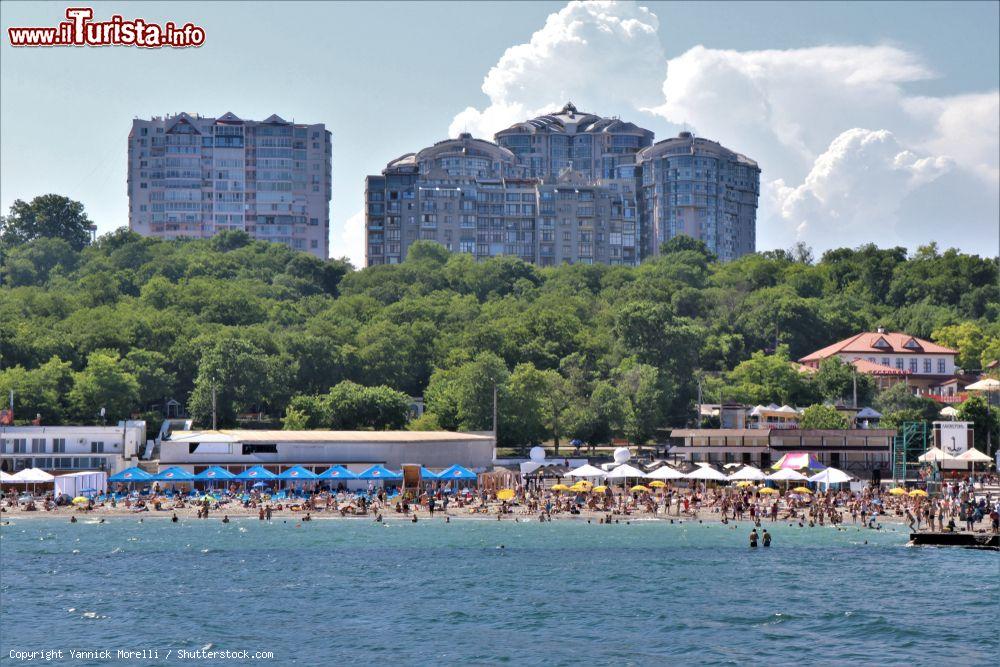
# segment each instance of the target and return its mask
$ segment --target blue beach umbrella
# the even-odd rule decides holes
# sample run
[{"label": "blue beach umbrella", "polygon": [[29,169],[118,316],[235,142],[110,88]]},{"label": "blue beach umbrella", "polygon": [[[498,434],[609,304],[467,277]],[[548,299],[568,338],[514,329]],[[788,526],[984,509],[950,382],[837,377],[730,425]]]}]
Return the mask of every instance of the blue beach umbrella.
[{"label": "blue beach umbrella", "polygon": [[115,474],[108,478],[108,481],[114,483],[126,483],[130,484],[141,483],[147,483],[154,480],[154,476],[138,467],[130,467]]},{"label": "blue beach umbrella", "polygon": [[297,465],[284,471],[277,475],[277,479],[293,481],[309,481],[317,479],[317,475],[301,466]]},{"label": "blue beach umbrella", "polygon": [[236,475],[236,479],[246,481],[272,480],[277,478],[277,476],[262,466],[257,465]]},{"label": "blue beach umbrella", "polygon": [[358,479],[367,480],[388,480],[393,481],[402,479],[402,474],[397,472],[390,471],[382,465],[378,464],[370,467],[358,475]]},{"label": "blue beach umbrella", "polygon": [[342,465],[335,465],[318,475],[318,479],[329,480],[350,480],[357,479],[358,476]]},{"label": "blue beach umbrella", "polygon": [[425,467],[421,466],[421,475],[422,479],[426,479],[435,480],[439,478],[439,474],[434,472],[430,470]]},{"label": "blue beach umbrella", "polygon": [[462,466],[458,465],[453,465],[437,475],[438,479],[443,480],[462,480],[466,481],[477,480],[478,476],[473,472]]},{"label": "blue beach umbrella", "polygon": [[213,466],[193,476],[197,481],[209,481],[228,480],[235,479],[236,475],[218,466]]},{"label": "blue beach umbrella", "polygon": [[195,480],[195,476],[191,473],[178,467],[174,466],[161,471],[155,475],[155,480],[163,482],[189,482]]}]

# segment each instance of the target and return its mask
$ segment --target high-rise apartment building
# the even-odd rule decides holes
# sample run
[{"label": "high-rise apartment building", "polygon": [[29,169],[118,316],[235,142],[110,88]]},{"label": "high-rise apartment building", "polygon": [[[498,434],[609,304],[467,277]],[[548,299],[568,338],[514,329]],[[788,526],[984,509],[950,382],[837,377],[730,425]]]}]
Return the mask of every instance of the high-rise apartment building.
[{"label": "high-rise apartment building", "polygon": [[[653,145],[653,133],[628,122],[580,112],[570,103],[559,111],[516,124],[496,134],[494,143],[463,134],[393,160],[380,175],[366,177],[367,264],[400,263],[415,240],[434,240],[452,251],[470,253],[478,259],[509,254],[543,266],[567,263],[637,264],[643,257],[657,254],[661,242],[681,232],[699,238],[726,260],[753,251],[759,171],[755,163],[716,144],[686,135]],[[683,151],[700,166],[686,170],[680,167]],[[689,219],[703,224],[685,224]]]},{"label": "high-rise apartment building", "polygon": [[226,230],[244,230],[256,239],[278,242],[325,259],[329,256],[329,206],[331,198],[331,135],[322,124],[294,124],[274,115],[263,121],[247,121],[229,113],[214,119],[183,113],[171,116],[134,120],[128,142],[129,228],[142,235],[164,238],[206,238]]},{"label": "high-rise apartment building", "polygon": [[657,254],[661,243],[681,234],[700,239],[725,262],[755,251],[755,226],[760,170],[756,162],[713,141],[693,136],[690,132],[681,132],[678,137],[667,139],[641,151],[637,157],[641,183],[640,187],[641,217],[644,227],[644,256]]}]

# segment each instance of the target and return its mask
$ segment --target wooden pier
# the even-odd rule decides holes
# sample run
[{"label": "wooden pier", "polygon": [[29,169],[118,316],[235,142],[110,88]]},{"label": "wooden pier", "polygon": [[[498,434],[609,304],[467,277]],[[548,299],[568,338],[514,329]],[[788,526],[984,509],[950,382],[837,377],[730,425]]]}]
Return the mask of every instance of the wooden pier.
[{"label": "wooden pier", "polygon": [[910,535],[911,544],[915,546],[945,546],[993,550],[1000,551],[1000,534],[992,533],[980,533],[961,531],[954,532],[915,532]]}]

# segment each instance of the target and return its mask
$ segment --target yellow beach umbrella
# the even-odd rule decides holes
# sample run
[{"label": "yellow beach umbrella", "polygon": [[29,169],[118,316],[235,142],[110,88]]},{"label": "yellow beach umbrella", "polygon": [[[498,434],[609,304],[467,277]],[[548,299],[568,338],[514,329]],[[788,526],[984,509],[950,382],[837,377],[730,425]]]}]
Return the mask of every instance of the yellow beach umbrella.
[{"label": "yellow beach umbrella", "polygon": [[631,487],[630,491],[635,492],[647,492],[650,490],[648,487],[641,485],[636,485],[632,487]]},{"label": "yellow beach umbrella", "polygon": [[650,482],[648,486],[652,488],[663,488],[667,486],[665,482],[661,480],[655,480],[651,482]]},{"label": "yellow beach umbrella", "polygon": [[569,487],[564,484],[556,484],[551,487],[551,490],[556,491],[566,491],[570,489],[570,487]]},{"label": "yellow beach umbrella", "polygon": [[779,492],[775,489],[770,487],[764,487],[766,488],[761,488],[759,491],[760,494],[776,494]]},{"label": "yellow beach umbrella", "polygon": [[510,500],[514,498],[515,494],[514,490],[510,489],[502,489],[497,493],[497,497],[501,500],[505,501]]},{"label": "yellow beach umbrella", "polygon": [[586,492],[590,491],[590,487],[585,485],[575,484],[568,488],[570,491],[577,492]]},{"label": "yellow beach umbrella", "polygon": [[913,489],[909,494],[909,496],[914,497],[924,497],[929,496],[927,492],[921,489]]},{"label": "yellow beach umbrella", "polygon": [[608,487],[604,485],[598,485],[600,486],[595,486],[592,490],[593,492],[598,493],[603,493],[606,491]]},{"label": "yellow beach umbrella", "polygon": [[747,487],[754,486],[754,483],[748,480],[745,480],[737,482],[736,486],[739,487]]},{"label": "yellow beach umbrella", "polygon": [[896,496],[905,495],[907,492],[901,487],[895,487],[889,490],[889,494]]},{"label": "yellow beach umbrella", "polygon": [[799,486],[794,488],[793,491],[799,493],[811,494],[812,492],[811,490],[806,487]]},{"label": "yellow beach umbrella", "polygon": [[78,497],[73,498],[72,503],[75,504],[80,504],[85,505],[90,503],[89,499],[85,497],[81,496],[76,496]]},{"label": "yellow beach umbrella", "polygon": [[594,485],[590,482],[585,480],[581,480],[576,482],[573,486],[574,487],[581,487],[589,489]]}]

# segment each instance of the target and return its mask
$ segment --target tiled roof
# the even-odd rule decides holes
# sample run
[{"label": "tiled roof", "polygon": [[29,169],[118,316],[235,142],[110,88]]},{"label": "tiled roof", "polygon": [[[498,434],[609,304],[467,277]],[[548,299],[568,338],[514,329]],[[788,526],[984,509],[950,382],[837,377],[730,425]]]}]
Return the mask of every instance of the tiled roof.
[{"label": "tiled roof", "polygon": [[862,373],[872,375],[893,375],[904,376],[910,374],[906,371],[866,360],[866,359],[857,358],[849,362],[854,365],[857,370]]},{"label": "tiled roof", "polygon": [[840,353],[878,354],[882,353],[903,354],[958,354],[955,350],[903,333],[864,332],[830,345],[800,359],[799,362],[818,361]]}]

